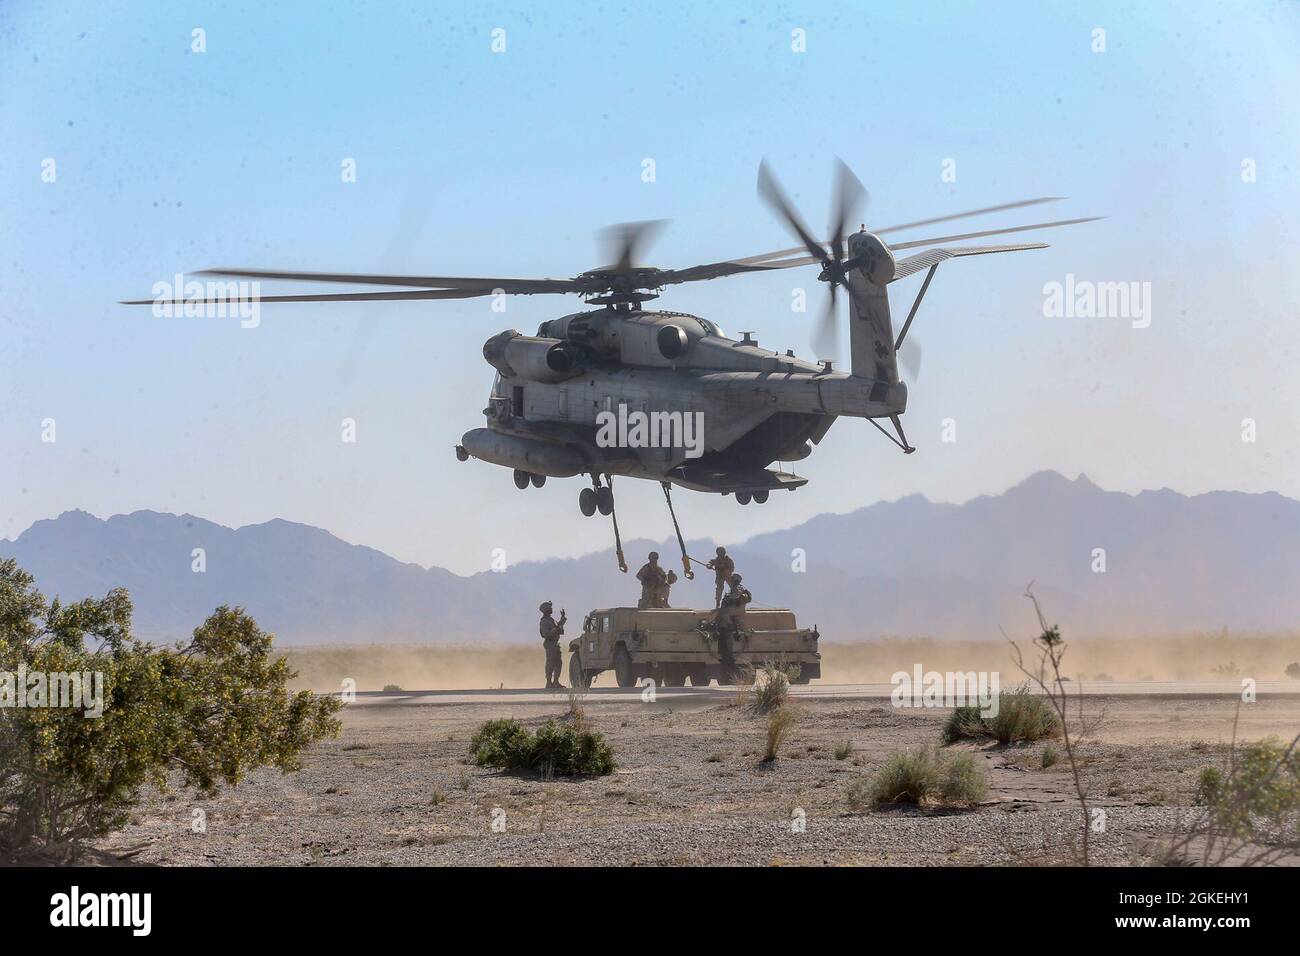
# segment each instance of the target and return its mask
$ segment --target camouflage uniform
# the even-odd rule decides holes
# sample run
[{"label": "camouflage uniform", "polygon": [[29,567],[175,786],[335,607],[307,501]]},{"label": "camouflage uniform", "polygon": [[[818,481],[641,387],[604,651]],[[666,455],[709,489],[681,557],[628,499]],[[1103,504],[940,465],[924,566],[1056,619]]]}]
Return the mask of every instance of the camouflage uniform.
[{"label": "camouflage uniform", "polygon": [[658,552],[650,552],[649,561],[638,571],[636,576],[642,587],[642,594],[637,608],[650,608],[660,606],[659,602],[667,584],[667,576],[662,567],[658,565]]},{"label": "camouflage uniform", "polygon": [[671,586],[677,582],[678,578],[674,571],[668,570],[665,581],[657,596],[656,607],[666,608],[670,607],[669,600]]},{"label": "camouflage uniform", "polygon": [[539,606],[539,610],[543,615],[539,623],[539,629],[545,651],[545,671],[546,687],[549,689],[562,687],[559,680],[562,669],[562,659],[558,640],[563,635],[566,613],[562,610],[560,619],[557,623],[552,616],[552,604],[548,601]]},{"label": "camouflage uniform", "polygon": [[715,607],[721,607],[724,589],[730,577],[735,571],[734,560],[726,554],[725,548],[720,546],[716,550],[716,558],[707,563],[706,567],[715,571]]},{"label": "camouflage uniform", "polygon": [[723,682],[732,682],[735,678],[735,665],[733,641],[739,629],[739,623],[744,617],[747,605],[752,601],[752,596],[748,590],[742,586],[742,575],[732,574],[728,580],[731,589],[722,601],[717,614],[718,651]]}]

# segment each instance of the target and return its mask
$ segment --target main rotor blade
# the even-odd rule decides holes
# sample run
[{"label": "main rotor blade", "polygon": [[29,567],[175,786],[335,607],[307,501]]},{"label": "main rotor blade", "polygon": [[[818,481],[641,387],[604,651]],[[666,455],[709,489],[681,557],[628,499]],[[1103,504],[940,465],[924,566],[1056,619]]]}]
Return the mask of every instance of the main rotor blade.
[{"label": "main rotor blade", "polygon": [[[982,208],[949,215],[871,230],[876,235],[932,224],[1060,200],[1066,197],[1041,197]],[[803,246],[790,248],[734,260],[743,263],[760,263],[804,252]],[[847,240],[848,233],[840,237]],[[834,236],[827,243],[833,242]]]},{"label": "main rotor blade", "polygon": [[615,224],[603,229],[600,234],[606,248],[606,260],[612,264],[598,271],[629,272],[637,262],[639,252],[658,235],[667,224],[668,220],[648,220]]},{"label": "main rotor blade", "polygon": [[836,157],[836,179],[835,192],[832,204],[830,225],[831,235],[830,243],[835,261],[840,261],[843,257],[843,242],[847,224],[854,215],[855,211],[862,203],[867,192],[856,176],[844,161]]},{"label": "main rotor blade", "polygon": [[1087,217],[1081,218],[1055,221],[954,235],[916,240],[888,245],[891,251],[901,250],[938,243],[955,241],[1070,225],[1100,220],[1106,217]]},{"label": "main rotor blade", "polygon": [[375,292],[257,296],[235,296],[227,298],[158,300],[154,299],[123,300],[119,304],[138,305],[169,304],[178,306],[193,305],[231,305],[243,302],[321,302],[344,301],[393,301],[443,299],[461,299],[492,295],[491,291],[436,289],[424,290],[406,290],[386,292]]},{"label": "main rotor blade", "polygon": [[804,248],[812,255],[824,259],[826,255],[824,250],[813,237],[772,173],[765,160],[760,163],[757,184],[758,193],[785,222],[804,244]]},{"label": "main rotor blade", "polygon": [[917,227],[1002,211],[1062,200],[1067,197],[1040,197],[961,212],[872,230],[876,235]]},{"label": "main rotor blade", "polygon": [[309,272],[298,272],[214,268],[201,270],[196,274],[256,279],[328,282],[337,283],[392,285],[409,287],[459,289],[490,293],[498,289],[507,294],[560,293],[583,291],[584,286],[573,279],[534,279],[475,277],[418,276]]}]

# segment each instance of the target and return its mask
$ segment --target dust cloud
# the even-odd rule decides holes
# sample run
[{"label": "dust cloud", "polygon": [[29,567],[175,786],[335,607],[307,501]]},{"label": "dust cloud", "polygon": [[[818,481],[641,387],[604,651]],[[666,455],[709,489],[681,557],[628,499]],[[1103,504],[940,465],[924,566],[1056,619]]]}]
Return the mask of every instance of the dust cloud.
[{"label": "dust cloud", "polygon": [[[353,645],[334,647],[296,647],[285,650],[291,667],[300,673],[293,686],[321,692],[337,691],[349,677],[358,690],[381,690],[392,684],[405,690],[512,688],[536,688],[543,685],[543,652],[540,645],[470,646]],[[1236,636],[1221,634],[1149,638],[1082,638],[1068,642],[1064,671],[1073,678],[1090,680],[1163,681],[1228,680],[1248,677],[1260,681],[1285,680],[1287,665],[1300,660],[1300,635]],[[918,638],[903,638],[844,643],[822,642],[823,683],[887,683],[894,672],[920,666],[926,671],[999,671],[1005,686],[1018,680],[1012,649],[1006,641],[946,641]],[[1035,649],[1026,642],[1019,642],[1027,663],[1037,660]],[[598,686],[613,684],[607,675]]]}]

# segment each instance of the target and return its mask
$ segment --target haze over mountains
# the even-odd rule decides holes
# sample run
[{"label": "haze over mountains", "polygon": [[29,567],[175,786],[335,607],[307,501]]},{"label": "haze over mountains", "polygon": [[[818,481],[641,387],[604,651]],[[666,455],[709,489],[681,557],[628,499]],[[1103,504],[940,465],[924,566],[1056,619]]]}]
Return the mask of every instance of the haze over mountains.
[{"label": "haze over mountains", "polygon": [[[1022,595],[1031,578],[1049,616],[1068,634],[1152,635],[1220,629],[1295,632],[1300,624],[1300,502],[1272,493],[1217,492],[1189,497],[1165,489],[1132,495],[1104,491],[1082,476],[1074,481],[1042,471],[1004,493],[954,505],[912,496],[839,515],[822,515],[796,527],[729,546],[758,603],[793,607],[802,623],[817,624],[827,640],[928,635],[945,639],[1031,635],[1033,611]],[[143,511],[102,520],[80,510],[37,523],[0,549],[33,573],[44,593],[73,600],[124,585],[135,601],[137,634],[156,640],[184,637],[220,603],[244,605],[283,644],[396,643],[529,643],[537,641],[537,605],[546,598],[569,610],[571,635],[589,608],[634,603],[640,593],[633,574],[654,546],[666,567],[680,569],[675,541],[625,543],[629,574],[618,573],[612,549],[580,558],[530,562],[467,577],[397,561],[374,549],[349,544],[320,529],[278,519],[233,530],[196,517]],[[700,569],[694,582],[682,580],[673,589],[673,605],[712,606],[712,575]],[[687,543],[692,556],[710,558],[715,543],[702,539]],[[204,549],[206,571],[192,571],[195,548]]]}]

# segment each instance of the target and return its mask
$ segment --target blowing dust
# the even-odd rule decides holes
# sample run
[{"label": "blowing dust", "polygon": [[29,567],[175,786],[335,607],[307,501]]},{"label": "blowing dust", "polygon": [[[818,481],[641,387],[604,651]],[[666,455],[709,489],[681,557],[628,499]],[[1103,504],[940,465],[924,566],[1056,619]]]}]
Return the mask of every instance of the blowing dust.
[{"label": "blowing dust", "polygon": [[[287,648],[290,666],[299,672],[293,686],[321,692],[337,691],[349,677],[358,690],[381,690],[391,686],[407,690],[515,688],[534,688],[543,686],[543,650],[539,645],[433,647],[384,645]],[[1258,681],[1286,680],[1288,665],[1300,661],[1300,635],[1239,636],[1216,634],[1148,639],[1118,638],[1082,638],[1068,642],[1063,671],[1074,679],[1130,681],[1189,681],[1252,678]],[[999,671],[1004,685],[1014,684],[1019,678],[1011,646],[1005,641],[943,641],[919,638],[822,644],[823,684],[887,683],[893,673],[920,665],[927,671]],[[1027,665],[1037,661],[1037,651],[1025,641],[1020,643]],[[612,686],[612,678],[604,674],[596,686]]]}]

